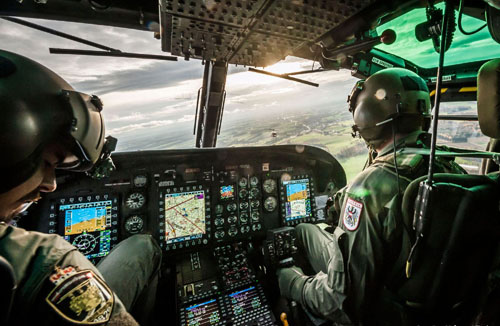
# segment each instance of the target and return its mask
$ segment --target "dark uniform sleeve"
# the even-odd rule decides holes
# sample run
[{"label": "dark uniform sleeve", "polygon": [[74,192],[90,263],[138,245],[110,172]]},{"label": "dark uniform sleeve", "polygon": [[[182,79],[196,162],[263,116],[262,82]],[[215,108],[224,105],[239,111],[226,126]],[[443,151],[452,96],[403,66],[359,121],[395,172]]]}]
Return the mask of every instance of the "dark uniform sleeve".
[{"label": "dark uniform sleeve", "polygon": [[103,324],[114,325],[137,325],[133,318],[128,314],[121,301],[110,289],[95,266],[89,261],[73,246],[59,236],[30,231],[0,223],[0,253],[13,267],[17,281],[17,286],[10,318],[11,325],[89,325]]}]

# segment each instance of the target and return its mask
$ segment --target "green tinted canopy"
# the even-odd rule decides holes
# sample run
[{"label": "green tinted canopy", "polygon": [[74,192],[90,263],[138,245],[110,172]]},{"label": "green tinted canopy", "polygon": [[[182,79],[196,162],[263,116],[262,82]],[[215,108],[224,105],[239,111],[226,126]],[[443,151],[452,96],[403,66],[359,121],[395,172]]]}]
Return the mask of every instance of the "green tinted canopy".
[{"label": "green tinted canopy", "polygon": [[[427,20],[426,12],[425,8],[419,8],[411,11],[378,27],[377,31],[379,35],[386,29],[393,29],[397,35],[397,40],[391,45],[379,44],[376,48],[389,53],[400,57],[422,68],[432,68],[437,67],[439,54],[434,49],[432,39],[420,43],[415,36],[415,26]],[[450,48],[446,53],[445,58],[445,66],[492,59],[500,57],[500,44],[496,43],[491,37],[487,28],[484,28],[480,31],[472,35],[464,35],[457,27],[453,38],[453,42]],[[467,32],[471,32],[484,25],[484,21],[468,16],[464,14],[462,20],[463,29]],[[441,4],[435,7],[443,9],[445,5]],[[458,11],[455,18],[458,22]]]}]

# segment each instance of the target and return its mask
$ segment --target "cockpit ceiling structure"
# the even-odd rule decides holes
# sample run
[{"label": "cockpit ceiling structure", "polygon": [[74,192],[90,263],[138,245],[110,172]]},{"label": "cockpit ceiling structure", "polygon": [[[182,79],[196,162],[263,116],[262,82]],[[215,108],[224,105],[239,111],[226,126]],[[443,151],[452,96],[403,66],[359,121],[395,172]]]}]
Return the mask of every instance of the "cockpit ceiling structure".
[{"label": "cockpit ceiling structure", "polygon": [[225,61],[229,63],[253,66],[268,66],[294,53],[309,44],[370,5],[375,0],[337,1],[277,0],[209,0],[203,1],[161,0],[162,26],[166,27],[162,34],[164,51],[170,52],[174,55],[207,60]]},{"label": "cockpit ceiling structure", "polygon": [[[155,31],[160,32],[162,50],[184,58],[224,61],[233,64],[261,67],[273,64],[283,59],[289,54],[314,60],[318,53],[310,51],[311,45],[327,36],[335,41],[327,45],[343,43],[349,36],[369,29],[372,22],[366,21],[349,24],[350,20],[360,17],[360,13],[370,12],[373,16],[369,19],[377,19],[373,12],[392,3],[415,3],[413,1],[347,0],[162,0],[123,1],[103,0],[23,0],[8,0],[0,2],[0,15],[38,18],[89,23]],[[350,26],[347,30],[343,28],[343,34],[337,42],[337,35],[330,33],[346,23]]]}]

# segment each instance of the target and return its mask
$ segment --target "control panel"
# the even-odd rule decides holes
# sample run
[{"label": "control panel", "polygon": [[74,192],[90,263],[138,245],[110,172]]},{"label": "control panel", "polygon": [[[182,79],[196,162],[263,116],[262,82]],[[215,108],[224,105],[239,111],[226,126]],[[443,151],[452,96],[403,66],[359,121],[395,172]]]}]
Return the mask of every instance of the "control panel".
[{"label": "control panel", "polygon": [[61,235],[95,263],[107,256],[118,242],[135,234],[151,234],[163,249],[163,259],[161,287],[169,287],[157,299],[170,309],[176,309],[176,324],[183,325],[271,325],[277,322],[268,300],[277,293],[263,293],[269,276],[262,264],[262,243],[265,255],[271,264],[286,265],[296,250],[294,226],[300,223],[321,221],[324,217],[323,210],[327,197],[346,184],[344,171],[338,162],[328,153],[316,147],[286,145],[280,146],[241,148],[226,148],[120,153],[111,156],[117,169],[110,176],[100,180],[94,180],[82,174],[68,172],[58,176],[58,190],[45,196],[29,213],[38,218],[25,220],[35,224],[26,228]]},{"label": "control panel", "polygon": [[177,253],[255,238],[264,239],[267,230],[283,226],[293,226],[303,222],[314,222],[323,219],[324,198],[345,185],[345,174],[339,163],[328,153],[318,148],[303,146],[298,151],[296,145],[254,148],[240,148],[120,153],[112,155],[117,170],[106,178],[99,180],[91,179],[82,174],[69,173],[58,177],[58,192],[47,194],[36,210],[38,225],[31,228],[44,232],[60,234],[82,251],[88,258],[96,261],[107,255],[116,243],[129,236],[140,233],[152,234],[167,253]]},{"label": "control panel", "polygon": [[295,244],[296,240],[296,230],[292,227],[284,227],[276,229],[268,230],[266,239],[264,243],[263,250],[264,257],[268,264],[274,267],[287,267],[293,265],[294,262],[293,257],[297,252],[297,248]]}]

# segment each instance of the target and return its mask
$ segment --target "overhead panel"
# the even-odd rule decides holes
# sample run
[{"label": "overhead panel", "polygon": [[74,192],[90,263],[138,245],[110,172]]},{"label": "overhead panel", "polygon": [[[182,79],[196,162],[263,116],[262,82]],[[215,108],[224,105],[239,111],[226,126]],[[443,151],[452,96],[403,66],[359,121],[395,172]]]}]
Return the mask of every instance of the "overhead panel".
[{"label": "overhead panel", "polygon": [[211,0],[197,1],[175,0],[161,0],[161,9],[165,20],[162,24],[165,31],[164,50],[178,56],[209,60],[220,60],[235,64],[255,66],[268,66],[282,59],[304,45],[313,42],[339,24],[365,8],[375,0],[274,0]]}]

